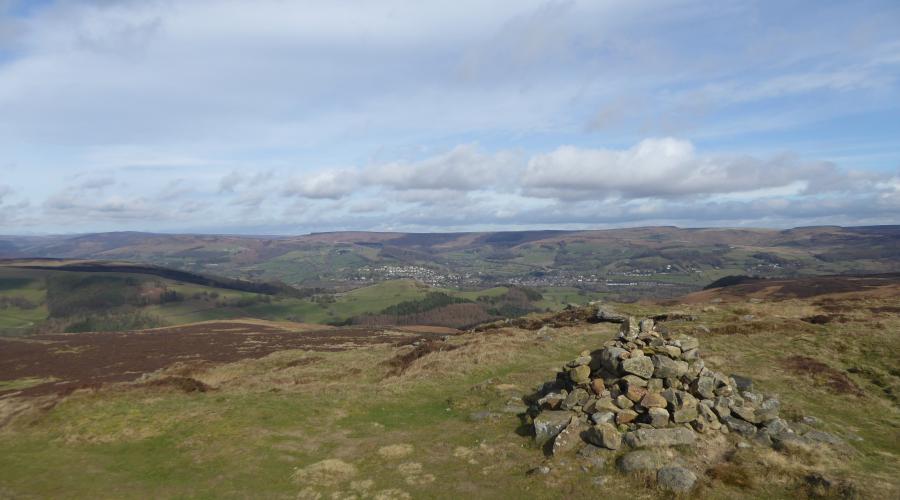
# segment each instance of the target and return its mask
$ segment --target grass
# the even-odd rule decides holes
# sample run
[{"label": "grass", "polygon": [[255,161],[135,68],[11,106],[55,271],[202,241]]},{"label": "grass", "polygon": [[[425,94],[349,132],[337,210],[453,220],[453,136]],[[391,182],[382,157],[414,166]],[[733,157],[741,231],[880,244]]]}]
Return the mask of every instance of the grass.
[{"label": "grass", "polygon": [[[653,496],[640,477],[623,477],[608,467],[585,474],[573,460],[553,461],[551,475],[526,476],[524,472],[545,460],[527,436],[517,435],[521,420],[502,411],[507,402],[554,378],[555,369],[584,349],[597,347],[613,334],[614,326],[604,324],[552,330],[549,341],[527,331],[503,330],[452,339],[459,348],[418,358],[401,376],[388,376],[386,361],[397,354],[397,348],[386,346],[334,353],[279,352],[262,359],[217,366],[190,375],[218,389],[200,394],[148,388],[76,394],[49,412],[13,424],[12,432],[0,432],[0,490],[13,496],[127,498],[154,496],[196,498],[244,497],[369,496],[428,498],[579,498],[601,494],[613,498]],[[876,321],[860,313],[847,313],[860,321],[801,327],[799,319],[818,309],[807,300],[776,303],[678,306],[714,329],[750,312],[773,327],[730,334],[699,334],[708,367],[752,376],[759,391],[780,394],[786,414],[819,416],[824,429],[850,440],[852,453],[836,457],[826,450],[814,457],[790,456],[756,448],[716,466],[698,494],[712,498],[795,497],[805,491],[803,476],[813,470],[857,484],[862,497],[895,497],[900,469],[900,414],[895,403],[878,396],[883,389],[861,374],[848,374],[865,393],[863,397],[834,392],[829,387],[790,373],[782,362],[789,356],[811,356],[839,371],[858,366],[888,374],[897,355],[898,316],[884,315]],[[635,314],[662,312],[654,305],[630,304],[620,308]],[[472,422],[470,414],[485,410],[495,412],[498,418]],[[697,334],[697,323],[672,323],[671,328]],[[601,490],[590,483],[596,475],[609,477]]]},{"label": "grass", "polygon": [[0,391],[20,390],[46,383],[52,382],[57,379],[50,377],[48,378],[28,378],[4,381],[0,381]]}]

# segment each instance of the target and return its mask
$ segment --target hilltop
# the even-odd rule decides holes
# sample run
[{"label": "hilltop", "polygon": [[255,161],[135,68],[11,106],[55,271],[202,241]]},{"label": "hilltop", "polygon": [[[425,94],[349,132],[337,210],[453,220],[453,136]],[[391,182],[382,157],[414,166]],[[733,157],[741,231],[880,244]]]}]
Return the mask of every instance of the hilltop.
[{"label": "hilltop", "polygon": [[[875,286],[854,286],[856,291],[822,289],[799,296],[742,294],[741,287],[716,295],[662,303],[594,304],[509,322],[501,321],[461,333],[413,334],[390,330],[314,330],[285,324],[219,322],[176,330],[160,330],[92,337],[73,335],[38,337],[39,345],[24,347],[38,363],[26,375],[16,363],[7,363],[0,401],[4,424],[0,432],[0,490],[9,495],[123,497],[215,495],[220,496],[409,498],[508,497],[551,498],[650,498],[660,495],[644,473],[618,473],[616,461],[583,455],[547,456],[535,442],[527,410],[529,398],[583,351],[599,349],[616,337],[620,325],[608,322],[621,314],[652,318],[674,338],[696,337],[707,369],[753,384],[753,391],[781,401],[780,415],[794,428],[834,437],[834,444],[804,442],[781,451],[731,433],[707,446],[678,449],[697,476],[694,494],[714,498],[854,497],[891,498],[900,493],[900,410],[898,406],[900,306],[895,277]],[[108,342],[157,342],[172,348],[160,367],[142,360],[125,382],[109,380],[60,395],[45,389],[86,372],[63,369]]]}]

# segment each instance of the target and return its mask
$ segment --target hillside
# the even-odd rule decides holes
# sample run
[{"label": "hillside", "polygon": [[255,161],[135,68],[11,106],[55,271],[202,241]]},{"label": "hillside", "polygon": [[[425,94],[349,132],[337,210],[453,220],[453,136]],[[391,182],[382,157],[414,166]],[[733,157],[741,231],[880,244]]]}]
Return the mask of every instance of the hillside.
[{"label": "hillside", "polygon": [[[617,334],[618,325],[594,320],[598,306],[447,336],[404,340],[385,331],[374,343],[363,342],[354,330],[313,333],[287,325],[215,323],[183,331],[190,343],[181,344],[166,330],[138,333],[152,346],[157,334],[174,356],[160,359],[164,368],[142,360],[124,384],[105,379],[74,392],[51,393],[52,381],[85,372],[65,367],[92,353],[92,342],[108,344],[114,337],[50,336],[27,350],[35,360],[55,359],[28,369],[7,362],[0,388],[0,491],[11,496],[58,496],[59,492],[81,497],[213,496],[427,498],[560,498],[665,498],[647,473],[620,473],[620,453],[547,455],[535,444],[526,410],[530,395],[554,378],[558,369],[584,351],[598,349]],[[698,476],[693,496],[716,498],[895,498],[900,492],[900,405],[900,376],[895,365],[900,356],[900,298],[894,281],[871,287],[854,285],[795,296],[740,296],[741,288],[730,291],[730,298],[696,296],[670,303],[603,304],[621,313],[655,317],[671,334],[696,336],[708,369],[744,376],[760,394],[779,396],[782,417],[794,427],[829,437],[833,444],[808,443],[778,450],[734,433],[712,435],[700,445],[676,450]],[[131,342],[128,336],[117,336],[115,342]]]},{"label": "hillside", "polygon": [[739,274],[780,277],[786,276],[900,271],[900,226],[850,227],[826,227],[775,230],[753,229],[682,229],[668,226],[594,231],[535,231],[467,233],[378,233],[356,232],[323,233],[289,237],[115,233],[44,237],[0,237],[0,257],[43,257],[124,260],[235,278],[284,281],[294,286],[345,289],[391,279],[413,279],[435,286],[459,288],[484,288],[507,283],[539,288],[576,287],[632,300],[642,297],[673,297],[698,289],[723,276]]},{"label": "hillside", "polygon": [[306,289],[301,290],[278,283],[266,283],[225,278],[126,262],[14,260],[0,262],[0,335],[22,335],[45,332],[119,331],[185,324],[200,321],[245,318],[306,323],[378,326],[389,325],[428,325],[462,328],[493,319],[519,316],[532,312],[560,308],[573,298],[586,298],[573,291],[558,290],[545,296],[521,287],[505,286],[465,291],[432,287],[410,280],[385,281],[337,293]]}]

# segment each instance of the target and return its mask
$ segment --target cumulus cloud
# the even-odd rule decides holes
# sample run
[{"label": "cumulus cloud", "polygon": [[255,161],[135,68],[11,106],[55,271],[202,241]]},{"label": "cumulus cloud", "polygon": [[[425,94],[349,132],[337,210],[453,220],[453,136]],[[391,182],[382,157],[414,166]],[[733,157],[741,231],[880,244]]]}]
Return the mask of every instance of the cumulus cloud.
[{"label": "cumulus cloud", "polygon": [[630,198],[687,196],[754,191],[788,185],[797,182],[807,183],[816,179],[835,178],[836,168],[828,163],[804,163],[788,155],[762,160],[749,156],[706,156],[697,154],[692,142],[671,138],[645,139],[626,150],[592,149],[563,146],[549,153],[535,156],[529,162],[522,179],[522,186],[532,195],[542,197],[593,196]]},{"label": "cumulus cloud", "polygon": [[510,152],[500,152],[493,154],[488,154],[481,151],[474,145],[459,145],[447,152],[420,161],[407,163],[397,162],[380,165],[369,170],[364,177],[369,185],[380,185],[399,190],[429,189],[465,191],[487,188],[497,188],[517,167],[518,156]]},{"label": "cumulus cloud", "polygon": [[337,199],[353,193],[359,184],[358,172],[351,169],[326,170],[294,178],[282,192],[288,196],[297,196],[314,199]]}]

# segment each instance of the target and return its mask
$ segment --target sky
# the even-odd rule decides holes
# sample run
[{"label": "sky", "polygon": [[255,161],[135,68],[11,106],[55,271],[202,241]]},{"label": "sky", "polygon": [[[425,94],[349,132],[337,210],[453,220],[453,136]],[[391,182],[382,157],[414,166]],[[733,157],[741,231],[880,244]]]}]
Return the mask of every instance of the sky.
[{"label": "sky", "polygon": [[776,227],[900,224],[900,1],[741,1],[735,0],[497,1],[81,0],[0,0],[0,234],[78,233],[121,230],[253,234],[298,234],[333,230],[442,231],[600,228],[657,225],[692,227]]}]

